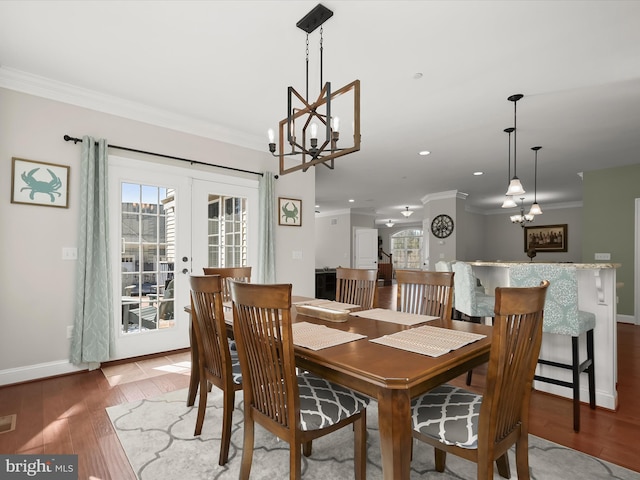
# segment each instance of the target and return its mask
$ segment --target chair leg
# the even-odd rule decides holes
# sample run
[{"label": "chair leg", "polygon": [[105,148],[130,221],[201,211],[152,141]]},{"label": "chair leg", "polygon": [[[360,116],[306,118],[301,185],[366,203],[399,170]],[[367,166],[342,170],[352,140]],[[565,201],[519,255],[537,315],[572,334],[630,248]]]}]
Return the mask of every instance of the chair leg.
[{"label": "chair leg", "polygon": [[306,457],[310,457],[312,453],[312,441],[308,441],[303,444],[303,455]]},{"label": "chair leg", "polygon": [[516,464],[516,468],[518,480],[529,480],[530,478],[528,456],[528,435],[524,433],[516,443],[515,450]]},{"label": "chair leg", "polygon": [[194,436],[200,435],[202,430],[203,422],[206,410],[208,392],[207,385],[208,382],[205,380],[203,374],[200,377],[200,393],[199,397],[197,418],[195,427]]},{"label": "chair leg", "polygon": [[234,408],[235,394],[233,390],[226,389],[223,393],[223,418],[220,449],[219,460],[219,465],[223,466],[227,463],[231,436],[232,416]]},{"label": "chair leg", "polygon": [[472,381],[472,374],[473,370],[470,370],[467,372],[466,385],[470,386]]},{"label": "chair leg", "polygon": [[[245,412],[244,426],[243,429],[244,438],[243,445],[242,461],[239,476],[239,480],[248,480],[250,475],[252,460],[254,445],[254,431],[255,427],[253,419],[249,418],[249,414]],[[248,405],[244,408],[250,408]]]},{"label": "chair leg", "polygon": [[436,448],[434,448],[435,465],[436,471],[440,472],[444,472],[444,471],[446,464],[446,451]]},{"label": "chair leg", "polygon": [[589,395],[590,408],[594,410],[596,406],[595,389],[595,370],[594,347],[594,333],[593,329],[588,331],[587,332],[587,356],[591,363],[588,369]]},{"label": "chair leg", "polygon": [[510,479],[511,477],[509,460],[507,452],[500,457],[496,460],[496,464],[498,471],[499,475],[503,478]]},{"label": "chair leg", "polygon": [[573,417],[574,431],[579,433],[580,427],[580,373],[579,350],[579,337],[574,336],[572,339],[572,365],[573,387]]},{"label": "chair leg", "polygon": [[302,450],[301,445],[297,442],[293,442],[290,446],[290,480],[301,480],[301,460]]}]

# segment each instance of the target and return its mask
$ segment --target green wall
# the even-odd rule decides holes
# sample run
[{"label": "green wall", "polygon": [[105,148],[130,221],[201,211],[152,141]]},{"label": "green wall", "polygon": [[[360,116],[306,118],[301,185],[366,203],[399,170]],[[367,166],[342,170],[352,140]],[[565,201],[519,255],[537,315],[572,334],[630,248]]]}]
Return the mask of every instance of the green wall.
[{"label": "green wall", "polygon": [[611,263],[618,263],[622,265],[617,271],[617,281],[625,284],[619,291],[618,315],[634,315],[634,279],[635,247],[634,243],[635,233],[635,199],[640,197],[640,164],[630,166],[606,169],[583,173],[583,220],[582,243],[582,261],[586,263],[594,263],[594,253],[611,253]]}]

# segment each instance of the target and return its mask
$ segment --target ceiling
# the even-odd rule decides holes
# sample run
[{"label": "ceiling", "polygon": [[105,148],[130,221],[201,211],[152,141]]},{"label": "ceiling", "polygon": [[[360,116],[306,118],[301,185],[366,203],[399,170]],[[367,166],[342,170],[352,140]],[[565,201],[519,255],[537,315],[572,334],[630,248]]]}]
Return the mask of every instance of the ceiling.
[{"label": "ceiling", "polygon": [[[581,172],[638,163],[640,147],[640,1],[326,1],[321,2],[335,13],[324,25],[323,75],[334,90],[358,78],[361,82],[361,151],[335,160],[335,170],[316,166],[316,209],[325,212],[348,209],[374,215],[377,223],[416,221],[421,215],[406,219],[399,214],[406,206],[419,211],[426,195],[453,190],[466,193],[470,210],[499,213],[507,183],[508,136],[503,129],[513,126],[513,104],[506,97],[520,92],[525,97],[517,103],[517,173],[526,188],[525,203],[532,203],[534,181],[534,155],[530,148],[539,144],[537,198],[543,209],[582,201]],[[295,25],[318,1],[0,1],[0,73],[33,75],[76,87],[87,97],[90,91],[162,113],[165,125],[173,119],[177,129],[189,119],[204,127],[198,133],[267,152],[267,131],[286,115],[287,86],[305,92],[305,33]],[[310,94],[316,96],[319,31],[310,34]],[[419,150],[430,150],[430,156],[418,156]]]}]

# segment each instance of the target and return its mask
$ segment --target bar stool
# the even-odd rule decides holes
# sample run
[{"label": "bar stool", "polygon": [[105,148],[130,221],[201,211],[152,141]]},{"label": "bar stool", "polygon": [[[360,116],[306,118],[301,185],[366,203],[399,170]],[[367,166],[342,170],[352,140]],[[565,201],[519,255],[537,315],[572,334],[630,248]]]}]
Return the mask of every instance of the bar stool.
[{"label": "bar stool", "polygon": [[[572,382],[541,375],[535,375],[535,380],[573,389],[573,414],[574,431],[579,433],[580,425],[580,374],[584,372],[588,373],[589,397],[590,408],[595,409],[594,331],[596,320],[595,314],[578,310],[578,293],[577,270],[574,266],[564,266],[549,264],[530,264],[513,266],[509,268],[510,286],[521,287],[527,287],[539,284],[541,280],[549,280],[550,284],[545,304],[543,329],[543,333],[570,336],[572,343],[572,360],[571,364],[543,359],[538,360],[537,364],[572,370]],[[586,332],[587,359],[580,363],[579,350],[579,337]]]}]

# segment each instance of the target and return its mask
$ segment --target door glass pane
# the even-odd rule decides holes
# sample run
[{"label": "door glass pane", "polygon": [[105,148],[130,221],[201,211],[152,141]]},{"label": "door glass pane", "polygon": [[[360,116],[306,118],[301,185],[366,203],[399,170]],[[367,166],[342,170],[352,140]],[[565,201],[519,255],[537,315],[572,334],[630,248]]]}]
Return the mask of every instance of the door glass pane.
[{"label": "door glass pane", "polygon": [[231,197],[216,195],[209,195],[208,222],[208,267],[233,267],[246,266],[247,251],[246,224],[247,217],[246,212],[247,198],[239,197]]},{"label": "door glass pane", "polygon": [[175,199],[173,190],[158,186],[123,183],[121,187],[121,244],[122,266],[121,280],[122,290],[122,311],[121,320],[122,330],[126,335],[174,327],[173,283],[175,272]]}]

